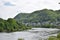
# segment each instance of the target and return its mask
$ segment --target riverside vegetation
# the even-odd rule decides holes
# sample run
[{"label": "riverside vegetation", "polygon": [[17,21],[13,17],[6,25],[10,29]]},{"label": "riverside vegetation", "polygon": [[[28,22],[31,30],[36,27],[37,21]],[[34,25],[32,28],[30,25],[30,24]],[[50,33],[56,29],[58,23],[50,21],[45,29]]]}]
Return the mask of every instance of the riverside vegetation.
[{"label": "riverside vegetation", "polygon": [[31,27],[26,27],[28,26],[22,25],[22,24],[17,22],[15,19],[11,18],[7,19],[9,20],[5,20],[1,18],[0,19],[0,32],[9,32],[20,31],[24,30],[31,29]]},{"label": "riverside vegetation", "polygon": [[49,40],[60,40],[60,33],[56,36],[52,36],[47,39]]},{"label": "riverside vegetation", "polygon": [[21,38],[20,38],[17,40],[25,40]]}]

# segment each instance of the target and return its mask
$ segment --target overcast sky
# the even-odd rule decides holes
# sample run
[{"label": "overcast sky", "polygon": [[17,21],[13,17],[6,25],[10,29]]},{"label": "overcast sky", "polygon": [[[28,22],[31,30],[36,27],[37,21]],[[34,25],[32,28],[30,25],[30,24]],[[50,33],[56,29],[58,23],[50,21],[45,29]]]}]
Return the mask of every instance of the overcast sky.
[{"label": "overcast sky", "polygon": [[16,15],[20,12],[25,12],[29,13],[35,11],[36,10],[40,10],[45,8],[50,9],[56,10],[60,9],[60,5],[58,4],[60,1],[60,0],[0,0],[0,18],[1,18],[5,19],[14,17]]}]

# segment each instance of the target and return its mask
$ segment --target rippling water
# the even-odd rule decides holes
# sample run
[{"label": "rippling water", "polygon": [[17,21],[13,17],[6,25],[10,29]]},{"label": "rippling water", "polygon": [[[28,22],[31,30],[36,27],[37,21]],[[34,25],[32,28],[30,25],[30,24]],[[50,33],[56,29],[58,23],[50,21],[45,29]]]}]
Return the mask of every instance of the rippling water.
[{"label": "rippling water", "polygon": [[60,30],[58,29],[46,28],[32,28],[31,30],[18,32],[8,33],[0,33],[0,40],[18,40],[18,38],[24,38],[24,40],[43,40],[47,39],[47,37],[54,35],[55,37]]}]

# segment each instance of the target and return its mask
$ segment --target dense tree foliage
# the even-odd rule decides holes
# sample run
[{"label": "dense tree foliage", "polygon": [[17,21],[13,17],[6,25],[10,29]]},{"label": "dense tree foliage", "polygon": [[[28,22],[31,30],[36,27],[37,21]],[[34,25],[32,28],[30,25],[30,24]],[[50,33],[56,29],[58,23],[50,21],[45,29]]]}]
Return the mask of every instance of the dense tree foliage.
[{"label": "dense tree foliage", "polygon": [[28,26],[23,25],[20,23],[16,22],[16,20],[11,18],[7,19],[9,20],[3,20],[1,17],[0,20],[0,32],[11,32],[24,30],[30,29],[30,27],[26,27]]},{"label": "dense tree foliage", "polygon": [[[44,25],[49,27],[49,25],[54,26],[60,28],[59,26],[60,26],[60,10],[55,10],[55,11],[54,10],[50,10],[50,9],[43,9],[43,10],[38,10],[31,13],[20,13],[16,16],[14,18],[16,21],[27,24],[28,23],[28,25],[30,25],[30,26],[36,26],[36,25],[40,27],[40,26],[44,26]],[[36,24],[40,23],[40,26]],[[31,25],[31,24],[33,24]],[[46,24],[46,25],[45,24]]]}]

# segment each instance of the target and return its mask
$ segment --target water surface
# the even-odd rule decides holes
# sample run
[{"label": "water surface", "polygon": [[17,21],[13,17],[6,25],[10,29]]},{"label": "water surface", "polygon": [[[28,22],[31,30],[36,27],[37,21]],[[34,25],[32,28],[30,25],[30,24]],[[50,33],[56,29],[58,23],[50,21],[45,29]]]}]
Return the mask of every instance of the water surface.
[{"label": "water surface", "polygon": [[60,30],[55,28],[54,29],[50,28],[32,28],[31,30],[18,32],[6,33],[0,33],[0,40],[18,40],[18,38],[24,38],[24,40],[43,40],[48,39],[46,38],[53,35],[54,36],[58,35],[57,34]]}]

